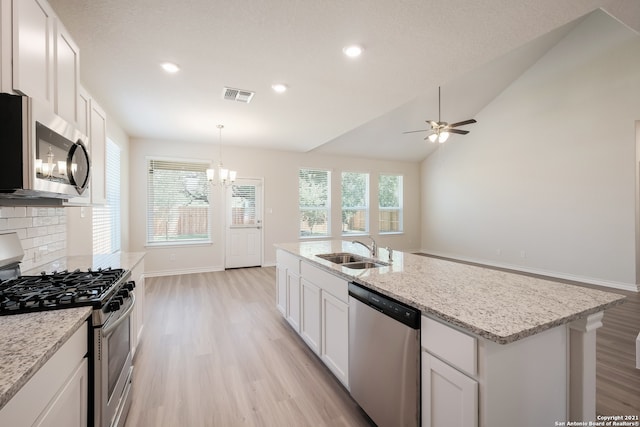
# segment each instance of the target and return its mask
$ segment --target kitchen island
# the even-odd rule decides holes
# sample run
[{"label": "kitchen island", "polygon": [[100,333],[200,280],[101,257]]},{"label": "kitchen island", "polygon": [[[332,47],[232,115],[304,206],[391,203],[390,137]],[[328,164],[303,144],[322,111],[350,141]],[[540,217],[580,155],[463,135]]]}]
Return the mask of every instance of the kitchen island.
[{"label": "kitchen island", "polygon": [[[305,283],[305,270],[315,269],[347,283],[352,281],[418,309],[422,312],[422,424],[437,426],[441,421],[455,425],[499,426],[508,425],[552,425],[556,422],[595,420],[595,330],[600,327],[603,311],[623,302],[625,296],[502,271],[395,251],[390,261],[386,250],[381,249],[377,258],[389,265],[357,270],[319,258],[318,254],[351,253],[370,258],[367,248],[344,241],[334,240],[280,244],[276,246],[290,270],[296,270],[289,257],[300,260],[299,281]],[[465,411],[471,415],[457,424],[448,419],[441,419],[430,400],[437,380],[448,368],[456,371],[446,378],[449,382],[458,374],[462,374],[461,381],[469,383],[469,387],[456,386],[453,393],[464,393]],[[304,290],[295,291],[296,271],[288,277],[286,293],[287,303],[293,300],[292,309],[288,306],[285,315],[294,328],[299,324],[302,338],[309,342],[304,333],[305,304],[295,307],[295,300]],[[349,388],[346,373],[341,381]],[[278,296],[282,300],[283,292],[279,285]]]}]

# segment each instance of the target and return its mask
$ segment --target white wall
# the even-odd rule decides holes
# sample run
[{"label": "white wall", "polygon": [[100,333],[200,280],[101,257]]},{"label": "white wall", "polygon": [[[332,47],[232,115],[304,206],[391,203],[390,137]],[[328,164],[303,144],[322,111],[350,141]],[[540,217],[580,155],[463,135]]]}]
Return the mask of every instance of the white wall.
[{"label": "white wall", "polygon": [[421,169],[422,191],[422,247],[425,252],[628,289],[636,289],[635,218],[635,120],[640,119],[640,37],[599,10],[591,15],[537,63],[526,72],[478,115],[469,135],[452,139],[424,161]]},{"label": "white wall", "polygon": [[[406,234],[381,237],[372,229],[378,243],[382,246],[390,245],[397,249],[414,250],[420,247],[419,197],[419,163],[394,162],[324,156],[311,153],[296,153],[223,146],[223,161],[226,166],[237,170],[239,177],[264,178],[264,265],[273,265],[275,261],[274,243],[298,241],[298,171],[301,166],[332,169],[332,203],[333,207],[332,230],[334,238],[340,238],[340,190],[338,177],[343,170],[369,172],[373,180],[381,172],[404,174],[405,226]],[[224,267],[223,212],[214,208],[213,231],[213,244],[193,247],[145,247],[146,237],[146,156],[155,156],[177,158],[206,159],[218,162],[218,145],[204,144],[187,144],[176,141],[131,140],[131,193],[130,199],[131,217],[131,251],[146,251],[145,266],[149,275],[171,274],[218,270]],[[217,186],[214,190],[213,204],[222,207],[221,191]],[[377,200],[377,191],[372,184],[371,200]],[[377,218],[377,209],[371,207],[371,218]]]}]

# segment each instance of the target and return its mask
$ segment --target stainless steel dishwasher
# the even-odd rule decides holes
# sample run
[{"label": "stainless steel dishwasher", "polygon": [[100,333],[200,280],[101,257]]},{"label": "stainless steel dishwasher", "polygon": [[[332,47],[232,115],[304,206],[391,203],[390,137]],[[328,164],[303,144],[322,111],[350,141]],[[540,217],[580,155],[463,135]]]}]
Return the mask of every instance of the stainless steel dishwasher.
[{"label": "stainless steel dishwasher", "polygon": [[401,427],[418,426],[420,419],[420,311],[394,300],[362,287],[354,283],[349,283],[349,383],[351,395],[378,427]]}]

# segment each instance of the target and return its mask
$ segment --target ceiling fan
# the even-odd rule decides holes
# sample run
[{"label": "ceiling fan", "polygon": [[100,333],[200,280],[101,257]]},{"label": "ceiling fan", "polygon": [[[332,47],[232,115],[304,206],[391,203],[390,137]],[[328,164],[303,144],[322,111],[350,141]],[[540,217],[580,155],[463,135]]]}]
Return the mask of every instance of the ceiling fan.
[{"label": "ceiling fan", "polygon": [[451,133],[465,135],[470,132],[466,130],[454,129],[460,126],[476,123],[476,119],[471,119],[455,123],[449,124],[440,120],[441,101],[440,88],[438,86],[438,95],[439,99],[438,104],[438,121],[429,120],[425,121],[430,124],[431,128],[429,129],[410,131],[402,132],[404,134],[428,131],[432,133],[428,135],[423,139],[428,139],[432,142],[437,142],[443,143],[447,140]]}]

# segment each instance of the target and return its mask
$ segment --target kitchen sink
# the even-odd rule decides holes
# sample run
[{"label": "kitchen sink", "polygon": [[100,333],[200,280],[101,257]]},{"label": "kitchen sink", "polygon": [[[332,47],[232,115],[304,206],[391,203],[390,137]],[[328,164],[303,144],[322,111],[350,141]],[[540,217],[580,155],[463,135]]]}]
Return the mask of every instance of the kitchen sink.
[{"label": "kitchen sink", "polygon": [[345,267],[353,269],[359,269],[376,268],[386,266],[390,265],[389,264],[380,262],[364,261],[360,261],[362,262],[354,262],[350,263],[342,264],[344,268]]},{"label": "kitchen sink", "polygon": [[343,264],[347,263],[360,262],[364,260],[365,258],[361,256],[349,253],[331,253],[327,254],[320,254],[316,256],[336,264]]},{"label": "kitchen sink", "polygon": [[375,268],[390,265],[387,263],[367,258],[359,255],[348,253],[329,253],[327,254],[318,254],[317,256],[330,262],[341,265],[348,268],[355,269],[360,269]]}]

